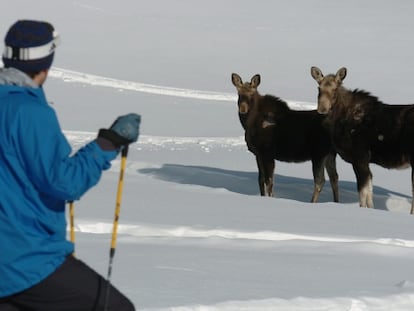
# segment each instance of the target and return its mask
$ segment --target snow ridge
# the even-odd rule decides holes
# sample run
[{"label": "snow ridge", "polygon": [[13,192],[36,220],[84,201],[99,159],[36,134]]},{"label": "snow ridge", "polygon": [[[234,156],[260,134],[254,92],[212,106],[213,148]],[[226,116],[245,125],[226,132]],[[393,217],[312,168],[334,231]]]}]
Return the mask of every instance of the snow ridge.
[{"label": "snow ridge", "polygon": [[412,294],[397,294],[383,297],[365,297],[363,296],[355,298],[343,297],[336,297],[327,299],[321,298],[316,298],[300,297],[292,299],[282,299],[276,298],[259,300],[239,301],[228,301],[213,305],[196,305],[154,309],[143,309],[147,311],[222,311],[238,311],[242,310],[257,311],[274,311],[276,305],[278,311],[307,310],[329,311],[336,310],[350,311],[387,310],[392,305],[393,310],[406,311],[411,310],[414,297]]},{"label": "snow ridge", "polygon": [[[133,91],[158,95],[198,99],[212,101],[234,102],[237,101],[237,95],[231,93],[208,91],[197,90],[164,86],[121,80],[90,74],[79,72],[61,68],[53,67],[49,74],[50,77],[62,80],[69,83],[77,83],[95,86],[113,88],[120,90],[124,90]],[[317,104],[313,103],[302,102],[287,100],[288,105],[293,109],[308,110],[315,109]]]},{"label": "snow ridge", "polygon": [[73,83],[79,83],[97,86],[113,88],[119,89],[161,95],[208,100],[221,101],[229,101],[233,102],[238,99],[234,94],[204,91],[170,87],[127,81],[110,78],[64,69],[55,67],[50,71],[49,75],[54,78],[60,79],[66,82]]},{"label": "snow ridge", "polygon": [[[395,246],[410,248],[414,248],[414,241],[410,240],[386,238],[370,239],[363,239],[348,237],[334,237],[296,234],[272,231],[245,232],[227,229],[205,229],[205,230],[194,228],[190,226],[168,226],[146,225],[131,225],[123,224],[118,227],[119,234],[124,234],[133,237],[141,238],[145,237],[150,238],[218,238],[233,240],[241,239],[246,240],[277,241],[289,241],[294,240],[329,243],[366,243],[382,245]],[[90,222],[82,220],[76,226],[76,231],[84,233],[99,234],[107,234],[111,233],[113,224],[104,222]]]}]

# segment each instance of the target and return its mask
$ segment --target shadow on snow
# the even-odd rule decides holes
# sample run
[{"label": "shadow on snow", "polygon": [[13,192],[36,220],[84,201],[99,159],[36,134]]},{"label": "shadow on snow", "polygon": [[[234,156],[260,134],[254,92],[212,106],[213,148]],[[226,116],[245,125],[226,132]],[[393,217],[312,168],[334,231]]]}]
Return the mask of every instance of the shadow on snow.
[{"label": "shadow on snow", "polygon": [[[152,168],[140,169],[138,173],[150,175],[161,180],[183,184],[225,189],[232,192],[247,195],[259,195],[258,183],[257,180],[258,176],[257,172],[244,172],[228,170],[210,167],[181,165],[173,164],[165,164],[160,168]],[[313,191],[313,180],[295,177],[285,176],[276,174],[274,188],[275,197],[305,202],[309,202],[309,198]],[[374,205],[376,209],[387,210],[386,201],[392,196],[397,196],[407,199],[407,204],[409,204],[410,197],[404,194],[396,192],[380,187],[374,186]],[[340,203],[353,203],[358,204],[359,200],[355,182],[343,181],[339,181],[339,199]],[[333,202],[329,181],[327,180],[319,199],[319,202]]]}]

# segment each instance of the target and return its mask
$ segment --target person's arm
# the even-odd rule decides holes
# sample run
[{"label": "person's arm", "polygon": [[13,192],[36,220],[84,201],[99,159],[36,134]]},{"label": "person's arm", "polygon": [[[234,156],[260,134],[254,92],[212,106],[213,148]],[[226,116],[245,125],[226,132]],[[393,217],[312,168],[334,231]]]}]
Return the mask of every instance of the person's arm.
[{"label": "person's arm", "polygon": [[98,182],[101,176],[102,171],[110,167],[110,161],[116,157],[118,151],[103,151],[96,142],[92,142],[80,149],[73,155],[71,155],[72,149],[63,134],[57,120],[54,110],[46,106],[33,105],[24,115],[19,116],[17,127],[18,133],[16,144],[19,151],[19,159],[24,165],[25,170],[28,177],[38,190],[38,191],[59,199],[68,200],[79,199],[84,193]]}]

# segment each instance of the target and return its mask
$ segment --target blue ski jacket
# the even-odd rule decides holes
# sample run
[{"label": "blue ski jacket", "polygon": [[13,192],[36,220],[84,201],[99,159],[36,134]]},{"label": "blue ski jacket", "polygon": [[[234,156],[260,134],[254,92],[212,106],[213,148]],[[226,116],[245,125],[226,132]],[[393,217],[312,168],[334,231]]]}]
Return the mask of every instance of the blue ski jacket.
[{"label": "blue ski jacket", "polygon": [[72,243],[66,240],[66,224],[65,201],[76,200],[99,181],[102,171],[110,167],[110,163],[117,155],[117,151],[103,151],[94,140],[73,154],[70,146],[62,132],[54,110],[47,103],[43,89],[33,85],[26,75],[15,69],[0,69],[0,298],[20,292],[38,283],[53,273],[74,250]]}]

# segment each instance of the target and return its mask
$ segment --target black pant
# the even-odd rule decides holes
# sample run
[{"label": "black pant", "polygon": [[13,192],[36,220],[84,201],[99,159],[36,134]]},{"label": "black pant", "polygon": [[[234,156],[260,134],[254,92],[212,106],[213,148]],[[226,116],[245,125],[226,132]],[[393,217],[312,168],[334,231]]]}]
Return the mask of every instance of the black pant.
[{"label": "black pant", "polygon": [[[28,289],[20,293],[0,299],[0,311],[97,311],[104,310],[105,298],[108,282],[101,276],[81,261],[70,255],[61,266],[53,273],[43,281]],[[114,287],[110,285],[108,304],[108,310],[113,311],[135,311],[135,308],[131,301],[122,294]]]}]

